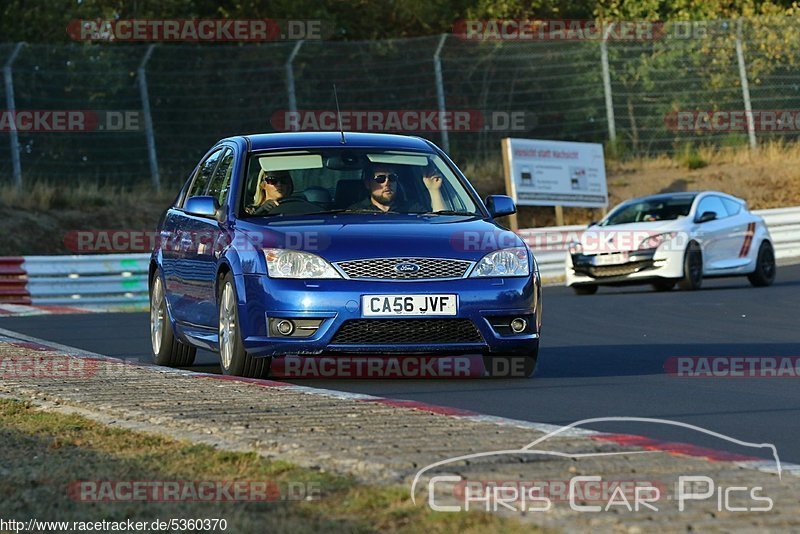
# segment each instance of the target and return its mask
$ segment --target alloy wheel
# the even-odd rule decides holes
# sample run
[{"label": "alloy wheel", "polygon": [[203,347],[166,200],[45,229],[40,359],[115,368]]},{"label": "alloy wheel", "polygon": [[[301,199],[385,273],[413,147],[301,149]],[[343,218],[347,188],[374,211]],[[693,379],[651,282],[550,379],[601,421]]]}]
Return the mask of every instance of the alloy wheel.
[{"label": "alloy wheel", "polygon": [[226,369],[230,368],[233,356],[236,327],[235,301],[234,296],[233,289],[230,283],[226,283],[223,289],[219,310],[219,347],[222,366]]},{"label": "alloy wheel", "polygon": [[156,276],[153,283],[151,294],[150,317],[150,327],[152,348],[154,354],[160,354],[165,323],[164,296],[162,283],[160,277]]}]

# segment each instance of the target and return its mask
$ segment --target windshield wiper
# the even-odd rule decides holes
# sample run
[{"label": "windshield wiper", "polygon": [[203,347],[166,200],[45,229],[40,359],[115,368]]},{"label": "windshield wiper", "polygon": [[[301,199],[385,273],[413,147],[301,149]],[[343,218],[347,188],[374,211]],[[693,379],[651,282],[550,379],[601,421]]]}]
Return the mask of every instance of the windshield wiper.
[{"label": "windshield wiper", "polygon": [[368,209],[366,208],[344,208],[342,209],[336,209],[323,211],[319,212],[315,212],[314,214],[334,214],[341,213],[364,214],[372,214],[391,213],[395,214],[400,212],[391,210],[385,211]]},{"label": "windshield wiper", "polygon": [[479,216],[479,214],[473,212],[453,210],[440,210],[438,211],[432,211],[428,212],[418,213],[418,215],[447,215],[468,216]]}]

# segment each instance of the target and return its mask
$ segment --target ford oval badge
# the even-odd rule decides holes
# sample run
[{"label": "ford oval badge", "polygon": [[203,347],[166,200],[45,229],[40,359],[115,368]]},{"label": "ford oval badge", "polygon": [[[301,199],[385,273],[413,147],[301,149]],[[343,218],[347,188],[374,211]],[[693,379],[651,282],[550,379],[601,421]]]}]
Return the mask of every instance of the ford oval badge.
[{"label": "ford oval badge", "polygon": [[394,268],[397,272],[402,273],[417,273],[420,269],[419,265],[411,262],[402,262],[397,264],[396,264]]}]

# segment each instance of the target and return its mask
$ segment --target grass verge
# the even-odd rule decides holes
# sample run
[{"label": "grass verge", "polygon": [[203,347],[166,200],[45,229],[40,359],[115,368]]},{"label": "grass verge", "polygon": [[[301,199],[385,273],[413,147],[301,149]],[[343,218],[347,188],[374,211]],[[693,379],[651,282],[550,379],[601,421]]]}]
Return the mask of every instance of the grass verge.
[{"label": "grass verge", "polygon": [[[364,486],[349,478],[261,457],[254,453],[232,453],[211,447],[103,425],[79,416],[42,411],[23,401],[0,399],[0,500],[0,518],[26,521],[30,518],[54,521],[142,521],[207,518],[226,519],[228,532],[363,532],[389,531],[402,532],[529,532],[531,528],[514,520],[484,513],[435,513],[424,504],[413,505],[406,487]],[[85,502],[67,494],[71,483],[88,481],[265,481],[283,491],[292,487],[296,496],[311,495],[314,499],[262,502]]]}]

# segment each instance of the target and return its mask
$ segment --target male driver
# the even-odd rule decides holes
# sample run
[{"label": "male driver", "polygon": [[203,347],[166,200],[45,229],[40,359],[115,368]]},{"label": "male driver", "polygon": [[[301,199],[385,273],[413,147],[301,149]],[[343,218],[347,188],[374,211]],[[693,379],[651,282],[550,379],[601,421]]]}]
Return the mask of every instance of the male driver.
[{"label": "male driver", "polygon": [[[385,212],[389,211],[406,212],[428,212],[428,208],[417,202],[406,204],[397,201],[398,177],[391,165],[378,164],[367,167],[364,171],[363,183],[369,192],[369,197],[352,205],[349,209],[370,210]],[[431,206],[430,211],[440,211],[445,209],[441,191],[442,177],[434,172],[426,170],[422,180],[430,196]]]}]

